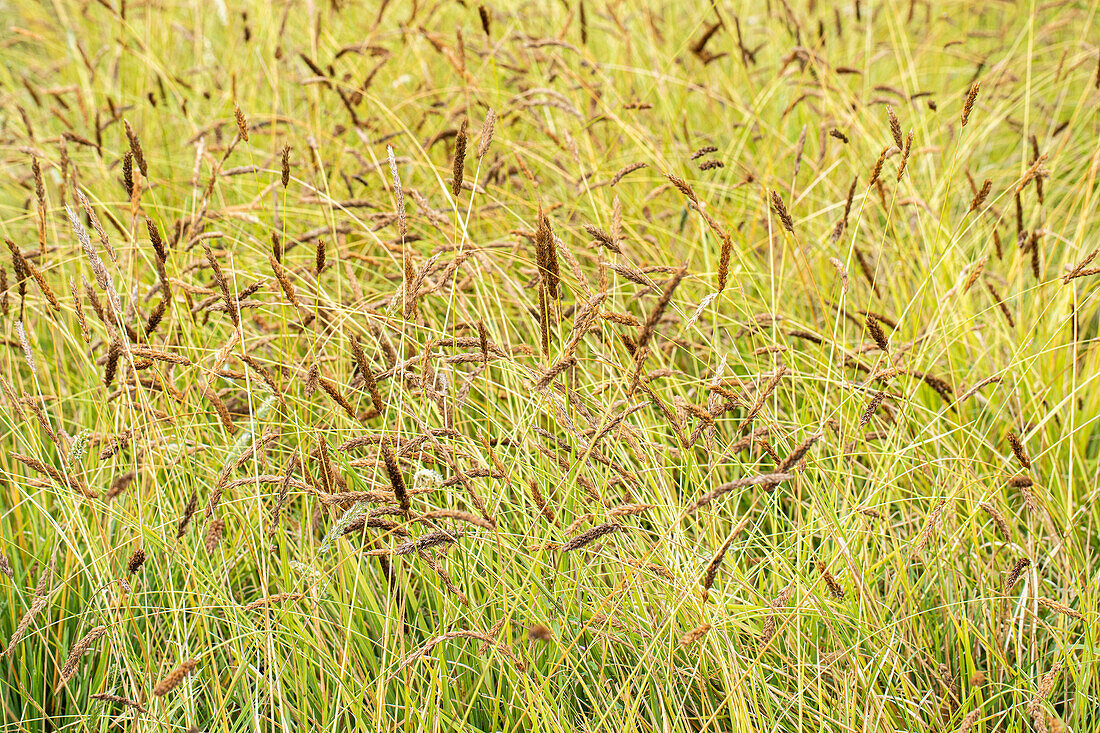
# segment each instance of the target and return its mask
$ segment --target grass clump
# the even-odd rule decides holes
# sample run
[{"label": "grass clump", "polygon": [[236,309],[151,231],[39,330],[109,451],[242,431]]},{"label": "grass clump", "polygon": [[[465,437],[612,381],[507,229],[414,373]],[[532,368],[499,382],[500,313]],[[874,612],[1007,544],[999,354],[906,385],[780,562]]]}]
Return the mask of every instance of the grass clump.
[{"label": "grass clump", "polygon": [[1098,10],[1095,4],[906,4],[578,2],[547,4],[85,2],[9,0],[0,37],[0,233],[7,243],[0,278],[3,407],[0,413],[0,716],[17,730],[734,730],[1091,730],[1097,722],[1098,360]]}]

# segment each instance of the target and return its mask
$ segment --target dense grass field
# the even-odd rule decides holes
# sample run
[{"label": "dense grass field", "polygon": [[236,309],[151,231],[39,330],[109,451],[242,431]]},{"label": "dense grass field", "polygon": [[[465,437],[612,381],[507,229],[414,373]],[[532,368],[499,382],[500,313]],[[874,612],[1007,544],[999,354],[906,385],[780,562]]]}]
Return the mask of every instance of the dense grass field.
[{"label": "dense grass field", "polygon": [[1020,3],[572,0],[520,3],[167,0],[0,0],[0,327],[3,339],[0,438],[0,729],[16,731],[998,731],[1095,731],[1100,725],[1099,557],[1100,9],[1096,0]]}]

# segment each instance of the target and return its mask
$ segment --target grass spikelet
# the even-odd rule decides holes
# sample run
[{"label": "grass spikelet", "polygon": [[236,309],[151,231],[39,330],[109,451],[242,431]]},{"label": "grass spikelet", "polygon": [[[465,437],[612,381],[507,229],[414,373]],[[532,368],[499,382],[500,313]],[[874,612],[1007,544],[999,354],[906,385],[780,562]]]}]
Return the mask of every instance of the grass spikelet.
[{"label": "grass spikelet", "polygon": [[461,126],[456,139],[452,168],[452,178],[451,187],[452,195],[457,199],[462,188],[464,172],[464,166],[467,143],[467,133],[468,121],[464,119]]},{"label": "grass spikelet", "polygon": [[244,142],[249,142],[249,137],[248,124],[244,114],[239,105],[235,101],[234,106],[234,115],[239,135]]},{"label": "grass spikelet", "polygon": [[776,485],[793,477],[790,473],[773,473],[747,477],[723,484],[704,494],[685,510],[685,515],[690,515],[700,508],[707,505],[721,496],[734,490],[760,485],[767,491],[772,491]]},{"label": "grass spikelet", "polygon": [[861,428],[866,426],[870,421],[878,407],[881,405],[886,396],[885,392],[879,391],[874,394],[862,413],[859,422]]},{"label": "grass spikelet", "polygon": [[969,207],[968,211],[972,212],[980,208],[985,201],[991,191],[992,183],[991,179],[985,179],[981,188],[975,195]]},{"label": "grass spikelet", "polygon": [[985,502],[980,502],[979,506],[993,521],[1002,537],[1006,542],[1010,541],[1010,532],[1008,524],[1004,517],[991,503]]},{"label": "grass spikelet", "polygon": [[197,491],[192,490],[189,500],[185,507],[177,524],[177,532],[176,539],[178,540],[183,537],[194,515],[197,508]]},{"label": "grass spikelet", "polygon": [[752,515],[746,515],[734,528],[715,554],[709,564],[703,576],[702,585],[704,600],[709,596],[709,592],[715,580],[724,558],[730,546],[749,524]]},{"label": "grass spikelet", "polygon": [[1037,601],[1039,605],[1056,613],[1070,617],[1079,620],[1085,620],[1084,615],[1072,608],[1052,599],[1041,597]]},{"label": "grass spikelet", "polygon": [[207,530],[204,539],[204,548],[207,554],[213,554],[219,545],[225,530],[225,523],[224,519],[218,518],[213,518],[207,525]]},{"label": "grass spikelet", "polygon": [[1005,574],[1002,585],[1002,595],[1006,595],[1010,593],[1023,573],[1031,564],[1030,558],[1021,556]]},{"label": "grass spikelet", "polygon": [[608,522],[595,526],[572,538],[560,547],[561,552],[568,552],[580,549],[609,534],[622,530],[623,526],[616,522]]},{"label": "grass spikelet", "polygon": [[139,547],[132,553],[127,564],[127,573],[132,576],[141,570],[146,560],[146,554],[143,548]]},{"label": "grass spikelet", "polygon": [[868,331],[878,348],[885,353],[889,353],[889,342],[884,330],[878,318],[873,315],[867,315],[865,321]]},{"label": "grass spikelet", "polygon": [[900,182],[905,172],[907,164],[909,158],[914,137],[914,131],[910,130],[905,141],[904,147],[902,149],[902,157],[896,178],[896,182]]},{"label": "grass spikelet", "polygon": [[914,548],[910,555],[910,561],[914,560],[916,556],[924,551],[940,523],[941,517],[946,505],[946,500],[941,499],[930,513],[927,519],[924,527],[914,544]]},{"label": "grass spikelet", "polygon": [[971,712],[963,718],[957,731],[957,733],[970,733],[976,723],[982,714],[980,708]]},{"label": "grass spikelet", "polygon": [[778,217],[784,229],[793,234],[793,221],[782,200],[778,192],[774,189],[770,191],[770,196],[772,209]]},{"label": "grass spikelet", "polygon": [[1022,467],[1026,470],[1031,470],[1031,461],[1023,444],[1018,434],[1014,431],[1010,430],[1007,436],[1007,440],[1014,455]]},{"label": "grass spikelet", "polygon": [[843,599],[845,594],[843,588],[840,584],[827,568],[824,562],[819,560],[816,564],[817,569],[828,588],[830,594],[836,599]]},{"label": "grass spikelet", "polygon": [[776,467],[776,472],[782,474],[788,473],[809,451],[823,436],[821,431],[810,434]]},{"label": "grass spikelet", "polygon": [[698,198],[690,185],[683,179],[671,173],[666,173],[666,177],[675,188],[692,202],[698,204]]},{"label": "grass spikelet", "polygon": [[188,659],[183,662],[170,673],[156,684],[152,693],[158,697],[162,697],[178,687],[188,675],[192,673],[199,663],[196,659]]},{"label": "grass spikelet", "polygon": [[614,174],[610,180],[608,185],[613,187],[623,179],[627,175],[633,172],[641,169],[647,167],[647,164],[642,162],[636,162],[623,167]]},{"label": "grass spikelet", "polygon": [[299,600],[306,596],[302,593],[276,593],[251,602],[243,606],[241,610],[248,611],[252,611],[288,602]]},{"label": "grass spikelet", "polygon": [[387,154],[388,162],[394,189],[394,194],[398,218],[399,231],[399,235],[403,242],[406,238],[408,233],[407,224],[407,217],[403,190],[392,146],[387,146]]},{"label": "grass spikelet", "polygon": [[[125,131],[129,145],[129,151],[134,161],[138,164],[138,168],[143,178],[148,178],[148,170],[144,152],[139,139],[128,120],[123,120]],[[133,194],[134,188],[132,179],[128,188],[128,193]]]},{"label": "grass spikelet", "polygon": [[887,106],[887,110],[888,118],[892,136],[896,146],[901,150],[903,147],[903,142],[901,126],[898,118],[892,107]]},{"label": "grass spikelet", "polygon": [[964,103],[961,119],[961,126],[964,127],[966,126],[974,104],[980,89],[981,84],[980,80],[973,83],[969,90]]},{"label": "grass spikelet", "polygon": [[878,181],[887,155],[890,150],[890,146],[888,146],[883,148],[883,149],[873,168],[869,181],[869,186],[874,186]]},{"label": "grass spikelet", "polygon": [[[492,142],[495,130],[497,116],[495,111],[491,107],[486,114],[477,151],[477,156],[480,160],[487,154]],[[479,6],[479,10],[484,10],[483,6]],[[488,35],[487,29],[485,34]]]},{"label": "grass spikelet", "polygon": [[126,706],[142,714],[148,712],[142,704],[136,701],[124,697],[109,693],[92,693],[89,698],[103,702],[110,702]]},{"label": "grass spikelet", "polygon": [[688,646],[702,639],[713,626],[708,623],[704,623],[682,635],[679,641],[681,646]]},{"label": "grass spikelet", "polygon": [[291,147],[285,144],[281,150],[281,184],[284,190],[288,187],[290,176],[290,157]]},{"label": "grass spikelet", "polygon": [[538,508],[542,516],[551,524],[557,526],[561,526],[556,518],[552,510],[539,488],[537,481],[532,479],[529,483],[529,488],[533,501]]},{"label": "grass spikelet", "polygon": [[96,626],[83,636],[70,650],[69,654],[61,668],[58,689],[63,687],[75,676],[81,657],[89,651],[95,643],[107,633],[107,626]]},{"label": "grass spikelet", "polygon": [[453,531],[441,530],[425,534],[413,540],[407,541],[393,549],[393,555],[404,555],[416,552],[422,552],[428,549],[445,546],[455,542],[465,534],[464,528]]},{"label": "grass spikelet", "polygon": [[10,657],[19,643],[21,642],[26,635],[27,631],[34,619],[48,604],[48,598],[44,595],[36,594],[29,608],[22,618],[10,637],[7,647],[4,652],[3,657]]},{"label": "grass spikelet", "polygon": [[409,513],[410,509],[410,500],[401,470],[390,444],[386,441],[381,441],[381,450],[388,478],[394,494],[398,501],[403,512]]}]

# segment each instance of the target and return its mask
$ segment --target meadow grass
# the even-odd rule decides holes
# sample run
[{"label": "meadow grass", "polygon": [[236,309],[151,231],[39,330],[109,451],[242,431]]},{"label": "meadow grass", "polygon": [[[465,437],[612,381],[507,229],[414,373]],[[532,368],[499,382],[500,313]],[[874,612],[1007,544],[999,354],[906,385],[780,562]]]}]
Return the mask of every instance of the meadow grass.
[{"label": "meadow grass", "polygon": [[1100,7],[1086,2],[688,3],[605,0],[512,3],[134,0],[0,0],[0,234],[6,239],[0,293],[4,345],[0,418],[0,718],[8,731],[316,730],[643,731],[1090,731],[1100,727],[1097,634],[1100,439],[1097,340]]}]

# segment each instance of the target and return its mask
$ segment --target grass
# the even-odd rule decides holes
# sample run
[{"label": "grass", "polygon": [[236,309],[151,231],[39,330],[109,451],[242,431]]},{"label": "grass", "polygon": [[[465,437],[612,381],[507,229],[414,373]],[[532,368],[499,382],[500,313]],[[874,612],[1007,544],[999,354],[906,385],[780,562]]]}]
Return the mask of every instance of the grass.
[{"label": "grass", "polygon": [[1096,618],[1100,409],[1096,272],[1100,15],[1096,2],[912,4],[574,2],[538,4],[92,2],[0,0],[0,234],[12,241],[3,267],[4,394],[1,418],[0,716],[11,731],[209,730],[1088,731],[1100,723]]}]

